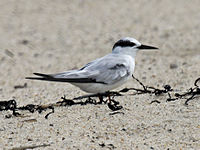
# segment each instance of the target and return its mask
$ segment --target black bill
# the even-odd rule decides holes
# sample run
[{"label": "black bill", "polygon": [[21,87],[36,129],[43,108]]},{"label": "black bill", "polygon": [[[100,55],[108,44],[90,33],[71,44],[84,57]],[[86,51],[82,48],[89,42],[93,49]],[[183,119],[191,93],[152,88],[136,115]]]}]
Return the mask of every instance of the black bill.
[{"label": "black bill", "polygon": [[159,49],[156,47],[144,45],[142,45],[137,48],[139,49]]}]

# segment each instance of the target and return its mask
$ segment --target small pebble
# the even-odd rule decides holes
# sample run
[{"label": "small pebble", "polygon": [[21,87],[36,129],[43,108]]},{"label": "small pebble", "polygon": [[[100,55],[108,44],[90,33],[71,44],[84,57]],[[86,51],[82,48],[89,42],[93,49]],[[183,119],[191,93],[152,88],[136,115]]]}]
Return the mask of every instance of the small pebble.
[{"label": "small pebble", "polygon": [[26,45],[30,42],[29,41],[24,39],[24,40],[21,41],[21,44]]},{"label": "small pebble", "polygon": [[178,65],[176,64],[170,64],[170,69],[174,69],[178,68]]}]

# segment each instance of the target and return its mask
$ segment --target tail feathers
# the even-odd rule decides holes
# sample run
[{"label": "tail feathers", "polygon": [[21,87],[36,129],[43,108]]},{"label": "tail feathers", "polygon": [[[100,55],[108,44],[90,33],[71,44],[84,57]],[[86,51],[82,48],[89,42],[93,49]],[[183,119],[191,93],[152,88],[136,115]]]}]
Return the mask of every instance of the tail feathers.
[{"label": "tail feathers", "polygon": [[34,73],[33,74],[41,77],[26,77],[26,79],[37,80],[50,81],[63,82],[78,83],[96,83],[107,84],[105,83],[100,81],[96,81],[96,79],[90,78],[59,78],[53,77],[53,75],[44,74],[38,73]]},{"label": "tail feathers", "polygon": [[26,77],[25,79],[38,80],[48,80],[45,78],[33,77]]},{"label": "tail feathers", "polygon": [[35,75],[40,76],[42,77],[26,77],[25,79],[39,80],[43,80],[52,81],[56,81],[55,78],[50,75],[46,74],[38,73],[32,73]]}]

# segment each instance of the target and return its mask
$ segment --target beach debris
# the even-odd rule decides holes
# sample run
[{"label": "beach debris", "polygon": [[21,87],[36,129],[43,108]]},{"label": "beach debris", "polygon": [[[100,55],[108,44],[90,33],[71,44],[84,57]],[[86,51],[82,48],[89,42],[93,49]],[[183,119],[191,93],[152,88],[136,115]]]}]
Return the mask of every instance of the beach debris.
[{"label": "beach debris", "polygon": [[5,49],[5,54],[10,57],[13,58],[14,56],[13,52],[7,49]]},{"label": "beach debris", "polygon": [[99,146],[103,148],[104,147],[105,147],[111,150],[118,148],[116,147],[112,144],[110,144],[100,143]]},{"label": "beach debris", "polygon": [[200,78],[199,78],[197,79],[196,79],[194,83],[194,87],[190,88],[188,91],[181,94],[179,93],[175,93],[176,98],[181,99],[185,98],[186,99],[185,104],[186,105],[188,105],[188,102],[197,97],[198,96],[200,96],[200,88],[198,84],[199,81],[200,83]]},{"label": "beach debris", "polygon": [[20,44],[26,45],[29,44],[29,40],[25,39],[21,41],[20,40]]},{"label": "beach debris", "polygon": [[154,100],[150,102],[150,104],[155,103],[156,103],[160,104],[161,102],[157,100]]},{"label": "beach debris", "polygon": [[[17,106],[17,103],[15,99],[13,99],[6,101],[0,101],[0,111],[12,111],[12,114],[7,115],[4,117],[9,118],[13,116],[17,117],[22,115],[18,112],[21,111],[27,110],[31,113],[37,112],[40,113],[47,110],[52,110],[44,116],[46,117],[44,118],[48,119],[49,115],[55,112],[54,109],[56,107],[66,106],[81,105],[93,104],[94,105],[103,104],[107,104],[109,109],[115,112],[111,115],[119,114],[118,110],[122,109],[123,107],[118,104],[120,103],[113,98],[125,95],[123,94],[129,92],[128,95],[148,94],[157,96],[161,96],[167,94],[168,97],[166,101],[168,102],[182,99],[186,99],[185,104],[186,105],[188,105],[188,102],[200,96],[200,77],[196,79],[194,83],[194,87],[189,88],[186,92],[182,92],[178,93],[174,91],[170,85],[164,85],[162,89],[144,85],[142,82],[133,76],[132,76],[142,87],[142,89],[132,88],[125,88],[117,92],[108,92],[100,94],[95,94],[85,95],[73,98],[74,99],[67,99],[66,96],[61,97],[62,102],[61,100],[55,103],[50,104],[42,105],[29,104],[24,106]],[[160,104],[161,102],[159,101],[154,99],[154,100],[149,103],[151,104],[156,103]],[[22,88],[27,86],[25,83],[24,86],[18,86],[15,88]],[[174,92],[173,97],[172,97],[170,93]],[[98,101],[94,98],[99,98],[99,101]],[[131,94],[130,91],[134,91]],[[104,98],[109,98],[105,100],[104,99]],[[87,99],[84,101],[82,100]]]},{"label": "beach debris", "polygon": [[50,146],[50,144],[43,144],[41,145],[37,145],[27,146],[15,147],[10,150],[23,150],[32,149],[44,147]]},{"label": "beach debris", "polygon": [[15,84],[14,89],[18,89],[25,88],[27,87],[27,83],[24,83],[24,85],[16,85]]},{"label": "beach debris", "polygon": [[178,65],[173,63],[171,64],[170,65],[170,69],[174,69],[178,68]]}]

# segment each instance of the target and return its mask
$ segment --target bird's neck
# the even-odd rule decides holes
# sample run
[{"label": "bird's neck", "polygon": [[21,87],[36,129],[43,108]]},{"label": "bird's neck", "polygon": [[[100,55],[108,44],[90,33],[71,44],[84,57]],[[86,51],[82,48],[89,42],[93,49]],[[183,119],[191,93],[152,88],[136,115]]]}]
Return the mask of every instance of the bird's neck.
[{"label": "bird's neck", "polygon": [[136,55],[137,51],[138,50],[134,50],[131,48],[126,48],[116,47],[112,52],[112,53],[117,54],[129,55],[130,56],[134,59]]}]

